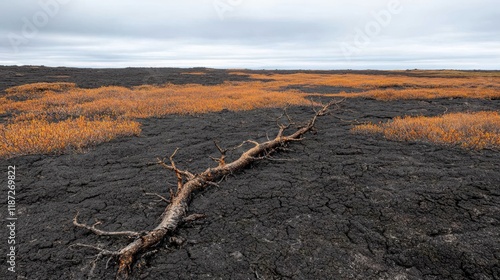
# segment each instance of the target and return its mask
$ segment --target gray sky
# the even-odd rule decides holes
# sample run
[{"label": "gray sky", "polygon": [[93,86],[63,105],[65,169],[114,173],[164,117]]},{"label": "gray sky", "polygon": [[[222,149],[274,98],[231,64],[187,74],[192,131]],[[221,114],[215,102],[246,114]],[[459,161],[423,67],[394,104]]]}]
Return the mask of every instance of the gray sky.
[{"label": "gray sky", "polygon": [[500,69],[500,9],[497,0],[307,0],[193,0],[187,1],[157,0],[4,0],[0,2],[0,65],[31,65],[97,67],[121,67],[136,66],[159,67],[195,67],[275,69],[443,69]]}]

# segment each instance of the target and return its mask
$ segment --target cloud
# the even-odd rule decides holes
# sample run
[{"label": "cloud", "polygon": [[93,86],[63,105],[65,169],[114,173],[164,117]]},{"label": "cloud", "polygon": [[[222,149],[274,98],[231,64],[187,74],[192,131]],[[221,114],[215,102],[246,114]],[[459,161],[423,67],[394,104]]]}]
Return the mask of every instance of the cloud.
[{"label": "cloud", "polygon": [[[218,67],[329,69],[343,68],[362,69],[449,68],[471,68],[494,69],[500,65],[500,13],[494,0],[467,1],[393,0],[324,1],[286,0],[267,1],[259,0],[198,0],[179,2],[159,0],[136,1],[132,0],[20,0],[0,2],[0,64],[40,64],[53,66],[110,67],[143,66],[163,66],[190,67],[195,66]],[[399,1],[401,12],[393,13],[383,23],[376,15],[386,14],[392,1]],[[25,38],[26,22],[36,26],[36,35]],[[53,15],[42,8],[61,1],[58,7],[52,9]],[[46,24],[37,25],[36,21],[43,21],[43,12],[48,15]],[[17,51],[12,46],[12,38],[23,39],[16,41]],[[346,45],[349,52],[346,56]]]}]

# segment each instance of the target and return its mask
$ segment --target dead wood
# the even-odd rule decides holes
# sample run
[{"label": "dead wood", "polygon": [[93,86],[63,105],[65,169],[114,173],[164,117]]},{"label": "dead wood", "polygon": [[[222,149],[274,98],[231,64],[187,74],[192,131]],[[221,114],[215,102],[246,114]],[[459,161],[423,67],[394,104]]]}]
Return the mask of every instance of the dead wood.
[{"label": "dead wood", "polygon": [[[211,185],[215,185],[224,177],[243,169],[256,161],[270,159],[270,155],[279,148],[283,147],[290,142],[302,140],[303,135],[314,129],[317,118],[326,114],[329,108],[344,101],[332,101],[315,112],[314,116],[303,126],[288,136],[284,135],[286,130],[293,124],[285,109],[278,121],[279,130],[277,135],[274,139],[260,143],[250,140],[244,141],[238,148],[247,143],[255,145],[243,153],[237,160],[227,163],[225,159],[227,150],[222,149],[216,142],[216,147],[221,154],[220,158],[214,160],[219,163],[217,167],[209,168],[198,174],[193,174],[188,171],[178,170],[173,159],[176,151],[169,157],[169,164],[162,160],[157,160],[160,165],[176,174],[178,188],[176,192],[171,192],[169,203],[162,215],[161,221],[153,230],[141,232],[126,231],[120,232],[107,232],[96,228],[99,222],[91,226],[78,222],[78,212],[73,221],[75,226],[88,230],[97,235],[135,237],[134,241],[118,251],[110,251],[94,247],[89,245],[77,244],[76,245],[95,249],[99,251],[99,257],[106,256],[117,257],[119,266],[116,277],[118,279],[127,279],[133,263],[137,255],[150,250],[176,229],[180,224],[202,218],[204,215],[197,214],[186,217],[189,202],[192,194],[196,191],[201,190]],[[288,124],[281,124],[280,119],[286,116]]]}]

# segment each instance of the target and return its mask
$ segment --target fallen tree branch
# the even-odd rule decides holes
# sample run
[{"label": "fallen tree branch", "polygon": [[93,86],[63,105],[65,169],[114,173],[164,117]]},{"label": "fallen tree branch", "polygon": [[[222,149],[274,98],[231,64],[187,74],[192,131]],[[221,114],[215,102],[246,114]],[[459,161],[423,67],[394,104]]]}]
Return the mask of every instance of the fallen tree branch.
[{"label": "fallen tree branch", "polygon": [[171,192],[170,203],[163,212],[161,222],[152,230],[142,233],[123,231],[125,232],[106,232],[95,228],[95,225],[90,226],[77,222],[78,213],[75,217],[74,222],[75,226],[89,230],[98,235],[122,235],[136,237],[136,239],[125,247],[118,251],[111,251],[101,250],[100,256],[105,255],[117,256],[119,267],[117,273],[117,279],[127,279],[131,268],[137,255],[143,252],[146,252],[161,242],[168,234],[173,232],[181,223],[191,221],[203,217],[199,214],[185,218],[187,211],[190,198],[193,192],[204,189],[206,186],[216,185],[219,180],[244,168],[256,161],[268,159],[270,154],[290,142],[302,140],[304,134],[313,130],[318,117],[325,115],[330,107],[344,101],[332,101],[318,110],[315,114],[307,123],[292,134],[287,136],[284,135],[285,130],[289,128],[291,124],[291,119],[285,111],[281,117],[285,116],[289,123],[285,125],[278,123],[279,129],[278,135],[274,139],[261,143],[249,139],[236,148],[243,146],[246,143],[251,143],[255,145],[246,151],[236,160],[229,163],[225,162],[225,154],[227,150],[222,149],[216,142],[217,148],[221,154],[221,158],[215,160],[220,164],[216,167],[207,169],[203,172],[198,174],[193,174],[187,171],[178,170],[175,164],[173,158],[177,150],[170,156],[170,165],[166,164],[164,159],[157,162],[167,169],[175,172],[178,183],[178,187],[177,192]]}]

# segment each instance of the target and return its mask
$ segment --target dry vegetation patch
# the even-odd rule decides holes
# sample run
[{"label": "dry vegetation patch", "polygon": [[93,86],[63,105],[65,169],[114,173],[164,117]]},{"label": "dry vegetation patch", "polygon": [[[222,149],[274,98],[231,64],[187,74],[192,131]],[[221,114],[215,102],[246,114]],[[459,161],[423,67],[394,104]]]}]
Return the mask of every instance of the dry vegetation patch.
[{"label": "dry vegetation patch", "polygon": [[309,104],[305,94],[295,92],[291,93],[269,91],[262,88],[259,82],[249,83],[226,83],[214,86],[204,86],[196,84],[152,86],[147,85],[130,88],[111,86],[92,89],[81,89],[70,83],[41,83],[24,85],[8,89],[7,96],[0,98],[0,113],[12,115],[7,125],[0,126],[0,131],[2,150],[0,157],[39,153],[56,153],[69,149],[80,149],[84,146],[110,140],[118,136],[139,134],[139,124],[132,119],[139,118],[160,117],[170,114],[192,114],[219,111],[226,109],[235,111],[269,107],[282,107],[289,105]]},{"label": "dry vegetation patch", "polygon": [[0,110],[21,114],[44,114],[55,115],[61,118],[69,116],[120,116],[134,118],[160,117],[170,114],[190,114],[212,112],[226,109],[236,111],[267,107],[281,107],[287,104],[296,105],[310,103],[305,99],[306,95],[295,92],[275,92],[264,89],[259,81],[249,83],[226,83],[214,86],[204,86],[196,84],[185,85],[143,86],[135,87],[131,89],[123,87],[111,86],[92,89],[73,88],[69,90],[60,92],[49,90],[43,91],[42,95],[35,99],[17,101],[4,99],[0,104]]},{"label": "dry vegetation patch", "polygon": [[70,90],[76,88],[76,84],[74,83],[59,82],[59,83],[44,83],[36,83],[17,86],[6,89],[6,95],[0,99],[0,106],[5,103],[9,100],[23,101],[31,99],[35,99],[39,98],[48,92],[58,92],[58,93]]},{"label": "dry vegetation patch", "polygon": [[[100,126],[99,135],[112,135],[116,136],[137,134],[139,129],[133,119],[139,118],[160,117],[170,114],[193,114],[220,111],[226,109],[234,111],[271,107],[283,107],[287,105],[301,105],[310,104],[308,98],[317,95],[332,97],[358,97],[382,100],[451,98],[479,98],[496,99],[500,98],[500,72],[428,71],[413,71],[410,76],[400,71],[395,71],[390,75],[373,75],[352,73],[338,74],[297,73],[291,74],[264,74],[232,71],[231,75],[245,75],[255,80],[243,82],[228,82],[218,85],[205,86],[197,84],[178,85],[168,84],[157,86],[146,85],[129,88],[112,86],[90,89],[79,88],[73,83],[60,82],[56,83],[37,83],[18,86],[7,89],[5,95],[0,98],[0,114],[10,117],[0,128],[3,146],[9,152],[2,152],[0,156],[31,153],[45,153],[58,152],[69,147],[79,148],[85,143],[95,143],[96,133],[85,129],[84,122],[90,127],[103,124],[103,119],[110,126]],[[353,88],[362,92],[345,93],[304,93],[297,89],[297,85],[309,87],[314,91],[315,87]],[[86,132],[78,134],[82,141],[61,136],[57,129],[63,129],[64,125],[75,124],[78,119],[79,128]],[[29,141],[34,142],[29,147],[11,134],[15,129]],[[54,130],[54,144],[49,146],[41,135],[52,135],[49,130]],[[183,74],[196,75],[205,75],[204,71],[194,71]],[[121,130],[115,133],[114,128],[121,125]],[[107,137],[96,137],[106,142]],[[40,142],[40,149],[35,148],[37,142]]]},{"label": "dry vegetation patch", "polygon": [[465,113],[451,113],[436,117],[398,117],[386,123],[358,125],[351,130],[356,133],[382,134],[387,139],[399,141],[422,141],[441,144],[457,145],[464,148],[479,149],[491,148],[496,149],[500,149],[500,115],[498,112],[484,111],[483,112]]},{"label": "dry vegetation patch", "polygon": [[36,83],[28,84],[12,87],[5,91],[9,94],[19,94],[32,93],[48,91],[56,91],[58,92],[67,90],[72,89],[76,87],[76,83],[68,83],[64,82],[52,83],[40,82],[42,83]]},{"label": "dry vegetation patch", "polygon": [[306,73],[284,74],[256,74],[241,72],[233,72],[234,75],[245,75],[256,80],[265,80],[261,87],[271,90],[278,90],[290,85],[304,85],[362,89],[363,92],[356,93],[324,94],[320,95],[335,97],[341,96],[351,98],[360,97],[381,100],[424,99],[447,98],[477,98],[496,99],[500,98],[500,73],[492,72],[435,71],[431,71],[425,75],[426,71],[415,71],[414,76],[405,75],[398,70],[392,75],[342,74],[322,74]]},{"label": "dry vegetation patch", "polygon": [[421,100],[443,98],[465,98],[488,99],[500,99],[500,89],[487,87],[452,87],[448,88],[444,88],[422,88],[418,89],[412,88],[407,88],[399,90],[393,89],[378,89],[365,91],[360,93],[350,94],[352,96],[368,98],[387,101],[394,100]]},{"label": "dry vegetation patch", "polygon": [[58,122],[51,122],[42,118],[12,123],[5,125],[0,125],[0,157],[11,157],[19,155],[36,154],[59,153],[69,150],[81,151],[85,147],[107,141],[120,136],[127,136],[138,135],[140,132],[140,126],[138,122],[125,120],[113,120],[108,118],[104,118],[99,120],[91,120],[82,116],[75,119],[69,119]]}]

